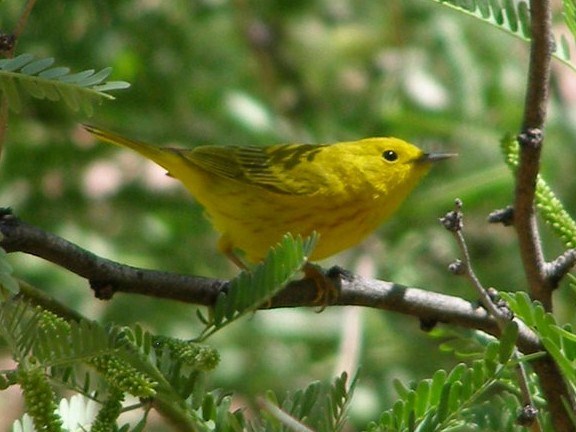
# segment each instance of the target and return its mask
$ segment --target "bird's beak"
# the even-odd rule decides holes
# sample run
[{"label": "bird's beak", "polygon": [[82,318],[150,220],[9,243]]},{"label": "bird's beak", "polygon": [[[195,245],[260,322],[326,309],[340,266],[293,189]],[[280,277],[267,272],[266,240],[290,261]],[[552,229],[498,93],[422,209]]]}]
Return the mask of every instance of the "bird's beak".
[{"label": "bird's beak", "polygon": [[459,155],[455,153],[439,152],[433,152],[429,153],[425,153],[415,161],[419,162],[435,162],[458,156]]}]

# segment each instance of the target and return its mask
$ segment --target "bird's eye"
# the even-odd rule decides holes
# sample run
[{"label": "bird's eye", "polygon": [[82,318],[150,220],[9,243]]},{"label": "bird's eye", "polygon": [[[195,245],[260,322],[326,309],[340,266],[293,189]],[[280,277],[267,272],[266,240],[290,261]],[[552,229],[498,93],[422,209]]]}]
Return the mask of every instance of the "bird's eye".
[{"label": "bird's eye", "polygon": [[385,160],[389,162],[393,162],[397,160],[398,159],[398,155],[395,151],[391,150],[385,150],[382,155]]}]

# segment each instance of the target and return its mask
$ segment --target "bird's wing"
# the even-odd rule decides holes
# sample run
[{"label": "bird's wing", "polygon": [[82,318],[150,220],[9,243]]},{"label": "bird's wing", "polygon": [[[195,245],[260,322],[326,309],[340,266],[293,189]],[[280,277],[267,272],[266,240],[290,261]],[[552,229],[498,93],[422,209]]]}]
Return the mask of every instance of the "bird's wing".
[{"label": "bird's wing", "polygon": [[189,151],[178,152],[185,158],[199,167],[213,174],[263,188],[278,193],[294,195],[303,195],[310,194],[318,190],[319,185],[316,179],[310,177],[310,170],[317,171],[313,164],[315,156],[326,146],[322,145],[294,144],[288,144],[265,147],[235,147],[213,146],[201,146]]}]

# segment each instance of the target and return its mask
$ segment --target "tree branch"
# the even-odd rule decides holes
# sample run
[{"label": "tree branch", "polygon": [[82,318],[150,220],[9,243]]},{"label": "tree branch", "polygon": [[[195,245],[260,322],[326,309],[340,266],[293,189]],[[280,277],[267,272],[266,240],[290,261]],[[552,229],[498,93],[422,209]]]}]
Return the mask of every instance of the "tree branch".
[{"label": "tree branch", "polygon": [[528,283],[532,297],[540,301],[547,310],[551,310],[553,286],[548,279],[537,224],[534,204],[537,175],[539,171],[540,158],[543,140],[543,129],[547,108],[549,89],[551,55],[553,50],[553,41],[551,27],[551,7],[550,0],[530,0],[531,26],[531,43],[530,60],[522,126],[522,130],[518,137],[520,148],[519,163],[516,175],[516,185],[514,209],[514,225],[518,236],[520,252]]},{"label": "tree branch", "polygon": [[[518,139],[520,148],[518,168],[516,172],[516,183],[514,209],[514,226],[517,233],[521,258],[532,298],[539,300],[548,311],[552,311],[552,293],[557,284],[544,259],[535,210],[535,192],[543,140],[543,129],[547,111],[551,62],[551,55],[553,51],[551,0],[530,0],[531,34],[530,60],[522,126]],[[571,431],[575,429],[567,410],[575,411],[576,407],[573,394],[553,359],[549,355],[534,364],[535,371],[539,377],[541,385],[555,429],[559,431]]]},{"label": "tree branch", "polygon": [[[467,244],[464,237],[463,230],[464,225],[463,221],[462,202],[460,199],[455,199],[455,209],[449,212],[440,219],[441,224],[449,231],[453,233],[461,253],[462,259],[452,264],[451,268],[455,274],[466,276],[472,286],[478,295],[485,309],[494,317],[501,332],[504,332],[507,327],[513,320],[519,329],[525,326],[524,322],[515,318],[507,307],[502,307],[493,299],[488,290],[484,287],[473,268]],[[542,429],[541,423],[537,416],[538,410],[535,405],[530,390],[525,366],[522,362],[518,361],[515,367],[517,374],[517,378],[522,398],[523,409],[522,420],[526,425],[531,425],[532,432],[540,432]],[[512,354],[512,359],[519,360],[520,356],[517,347]]]},{"label": "tree branch", "polygon": [[[10,253],[23,252],[45,259],[89,280],[98,298],[109,299],[117,292],[139,294],[208,306],[213,305],[218,294],[229,281],[131,267],[98,256],[62,238],[21,221],[6,210],[0,212],[0,246]],[[391,282],[367,279],[341,271],[328,271],[327,276],[339,291],[339,295],[333,301],[331,305],[356,305],[392,311],[416,317],[425,322],[438,322],[476,329],[495,335],[499,334],[497,323],[483,308],[461,298],[405,286]],[[302,279],[291,283],[268,303],[263,308],[306,307],[317,307],[317,286],[312,280]],[[531,353],[543,350],[536,335],[527,328],[521,331],[519,347],[523,352]]]}]

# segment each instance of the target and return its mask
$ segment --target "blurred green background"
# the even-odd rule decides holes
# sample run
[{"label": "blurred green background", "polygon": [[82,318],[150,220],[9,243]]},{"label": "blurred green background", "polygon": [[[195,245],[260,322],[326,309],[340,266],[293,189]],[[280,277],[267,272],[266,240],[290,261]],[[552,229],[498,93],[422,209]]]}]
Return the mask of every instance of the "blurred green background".
[{"label": "blurred green background", "polygon": [[[114,67],[112,79],[132,82],[128,90],[113,92],[118,100],[97,106],[92,119],[71,111],[63,104],[28,99],[22,112],[11,115],[7,140],[0,167],[0,206],[10,206],[19,217],[106,257],[132,265],[214,277],[232,277],[237,270],[215,251],[216,236],[192,198],[160,169],[130,152],[96,142],[79,128],[86,121],[149,142],[177,146],[210,144],[259,145],[287,142],[322,143],[373,136],[397,136],[430,150],[458,151],[460,158],[437,166],[392,220],[362,245],[322,264],[338,264],[365,275],[472,299],[476,297],[465,281],[451,276],[445,268],[458,255],[454,240],[436,222],[458,196],[464,201],[465,231],[475,267],[484,284],[503,290],[525,289],[513,230],[485,223],[488,212],[510,204],[514,185],[499,151],[499,139],[507,132],[517,133],[522,116],[528,46],[500,31],[428,1],[285,0],[260,2],[255,0],[83,1],[37,3],[16,51],[56,58],[56,64],[78,70]],[[417,320],[378,310],[330,308],[319,314],[307,309],[260,312],[223,330],[208,341],[221,352],[222,364],[209,379],[209,386],[234,391],[240,405],[250,405],[269,388],[281,395],[317,379],[329,381],[344,368],[362,371],[352,410],[353,425],[359,428],[394,401],[393,379],[408,381],[430,376],[437,369],[450,367],[460,360],[437,348],[442,340],[421,332]],[[16,275],[50,293],[60,301],[101,322],[138,323],[154,332],[185,338],[195,337],[202,328],[193,306],[137,296],[119,295],[107,302],[94,299],[85,281],[37,258],[15,254],[11,256]],[[542,173],[572,211],[576,205],[574,190],[575,106],[572,70],[555,63],[550,117]],[[574,321],[574,294],[566,285],[556,295],[560,321]],[[4,32],[12,29],[23,5],[20,1],[1,3],[0,24]],[[544,228],[545,250],[551,259],[562,247]],[[0,416],[11,422],[19,413],[0,410]]]}]

